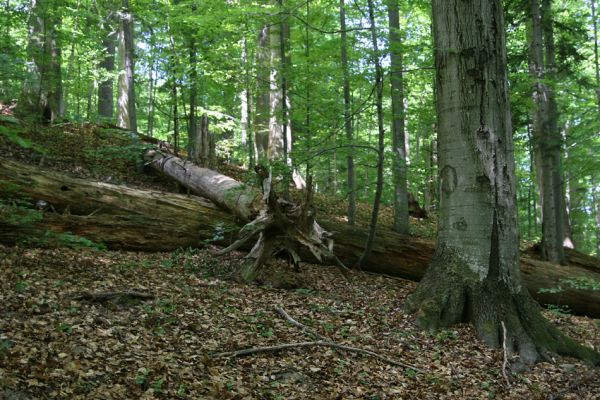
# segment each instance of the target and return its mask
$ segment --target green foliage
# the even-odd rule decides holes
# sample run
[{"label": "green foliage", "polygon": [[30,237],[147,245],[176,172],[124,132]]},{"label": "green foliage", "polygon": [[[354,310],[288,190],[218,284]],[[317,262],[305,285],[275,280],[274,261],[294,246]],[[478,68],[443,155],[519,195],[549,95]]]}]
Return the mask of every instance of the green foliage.
[{"label": "green foliage", "polygon": [[[365,26],[365,1],[346,4],[347,39],[353,139],[345,138],[341,85],[344,75],[340,67],[339,3],[314,1],[308,6],[299,0],[260,3],[245,1],[230,3],[216,0],[164,2],[138,0],[129,3],[136,24],[135,93],[139,131],[163,140],[174,141],[174,104],[178,106],[179,145],[183,150],[187,147],[191,95],[196,91],[196,116],[207,115],[216,140],[218,158],[248,166],[250,144],[242,141],[242,93],[251,93],[250,135],[256,130],[254,123],[258,112],[256,98],[260,88],[257,34],[264,26],[273,26],[284,20],[289,24],[288,62],[281,70],[289,86],[290,123],[293,129],[293,148],[290,155],[294,169],[304,175],[312,173],[316,192],[347,200],[347,155],[355,157],[357,194],[360,201],[371,202],[374,191],[376,153],[366,149],[376,142],[376,117],[373,105],[374,74],[368,31]],[[600,197],[600,156],[594,57],[589,3],[575,0],[554,5],[553,17],[556,46],[556,80],[547,82],[557,93],[559,124],[564,132],[564,173],[571,206],[570,216],[577,249],[590,253],[596,250],[594,207]],[[431,33],[431,1],[413,0],[399,3],[402,43],[406,130],[408,134],[409,190],[422,205],[426,199],[436,208],[436,117],[434,103],[434,54]],[[119,3],[86,1],[48,2],[48,14],[60,16],[61,25],[56,27],[62,52],[62,81],[68,121],[97,121],[97,84],[111,77],[116,83],[121,71],[107,71],[99,66],[106,54],[102,41],[118,26],[112,17],[119,8]],[[540,205],[529,137],[532,107],[532,83],[528,63],[529,5],[521,1],[505,2],[507,49],[518,191],[517,196],[521,237],[533,242],[540,238]],[[29,43],[30,4],[23,1],[9,0],[0,12],[0,102],[6,103],[20,97],[25,82],[31,82],[31,50]],[[123,132],[107,127],[100,134],[115,137],[114,145],[85,152],[86,160],[110,162],[94,164],[100,170],[114,168],[111,162],[137,165],[143,145],[122,145]],[[44,150],[19,132],[12,117],[0,115],[0,136],[7,141],[43,154]],[[382,63],[389,73],[389,44],[385,2],[377,2],[376,27],[382,50]],[[390,183],[393,154],[390,137],[386,137],[385,178]],[[385,81],[384,97],[385,122],[388,133],[391,122],[389,79]],[[273,163],[274,176],[289,176],[291,167],[281,161]],[[395,194],[392,184],[386,184],[382,198],[383,204],[392,205]],[[414,234],[434,236],[433,223],[425,227],[414,223]],[[195,63],[190,54],[194,44]],[[213,241],[224,236],[218,231]]]},{"label": "green foliage", "polygon": [[0,125],[0,135],[4,136],[7,140],[11,142],[24,149],[31,149],[41,154],[45,154],[46,150],[42,147],[34,143],[31,139],[25,138],[22,134],[22,128]]},{"label": "green foliage", "polygon": [[600,291],[600,281],[587,277],[576,277],[572,278],[564,278],[560,280],[557,286],[550,288],[542,288],[538,290],[538,293],[550,293],[554,294],[563,292],[567,289],[581,290]]}]

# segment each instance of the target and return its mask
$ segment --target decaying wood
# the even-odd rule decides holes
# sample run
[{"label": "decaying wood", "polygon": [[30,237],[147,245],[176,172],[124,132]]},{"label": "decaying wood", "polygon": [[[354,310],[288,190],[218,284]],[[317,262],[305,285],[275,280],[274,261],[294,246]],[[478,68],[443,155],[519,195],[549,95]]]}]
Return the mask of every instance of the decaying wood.
[{"label": "decaying wood", "polygon": [[[232,251],[255,240],[240,271],[241,278],[245,281],[255,280],[264,264],[274,256],[283,252],[287,253],[296,269],[301,259],[298,250],[301,246],[308,250],[312,256],[320,262],[327,261],[336,264],[345,277],[348,278],[345,265],[332,253],[330,234],[316,222],[312,205],[312,191],[309,185],[304,202],[296,204],[278,198],[273,188],[271,172],[259,164],[254,168],[260,179],[262,192],[207,169],[196,166],[170,154],[155,150],[147,150],[144,156],[147,164],[171,177],[197,194],[205,197],[241,218],[246,224],[240,232],[240,239],[225,249],[221,253]],[[261,202],[255,200],[260,196]]]},{"label": "decaying wood", "polygon": [[91,302],[101,303],[112,302],[120,304],[127,304],[137,300],[141,301],[154,299],[155,296],[151,294],[134,291],[126,291],[122,292],[110,292],[94,293],[84,292],[73,297],[74,300],[83,300]]},{"label": "decaying wood", "polygon": [[[14,210],[8,207],[0,207],[0,243],[10,245],[27,241],[33,244],[61,245],[61,241],[47,235],[48,232],[71,233],[105,245],[108,249],[144,251],[170,251],[180,248],[201,248],[210,243],[227,246],[236,240],[239,227],[234,216],[217,208],[210,202],[199,197],[148,190],[143,190],[74,178],[67,175],[43,170],[33,166],[0,159],[0,199],[22,198],[33,207],[38,199],[45,200],[58,211],[45,211],[40,221],[22,225],[15,220]],[[540,303],[567,306],[573,313],[600,318],[600,291],[579,290],[564,284],[562,293],[539,293],[540,288],[555,288],[566,279],[593,279],[600,282],[598,259],[577,255],[575,265],[560,266],[538,260],[528,251],[521,256],[521,269],[524,283],[534,298]],[[390,231],[381,230],[376,240],[372,254],[363,267],[367,271],[386,274],[416,281],[422,277],[431,259],[434,248],[434,241],[401,235]],[[343,222],[320,220],[320,225],[331,234],[335,244],[333,253],[347,265],[353,265],[362,252],[367,230],[357,227],[350,227]],[[300,249],[299,255],[310,260],[310,252]],[[241,249],[250,250],[247,243]],[[573,256],[568,251],[567,258]],[[70,213],[63,213],[68,208]]]}]

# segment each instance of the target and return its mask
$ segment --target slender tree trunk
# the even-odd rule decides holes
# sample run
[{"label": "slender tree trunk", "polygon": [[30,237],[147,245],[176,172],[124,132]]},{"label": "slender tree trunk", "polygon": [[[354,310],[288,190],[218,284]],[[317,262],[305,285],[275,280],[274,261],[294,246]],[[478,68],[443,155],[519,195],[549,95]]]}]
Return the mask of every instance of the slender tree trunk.
[{"label": "slender tree trunk", "polygon": [[250,83],[250,70],[247,39],[244,35],[242,50],[242,60],[244,68],[244,87],[240,95],[241,105],[241,145],[246,148],[248,153],[248,164],[251,170],[255,164],[254,152],[255,153],[251,120],[250,118],[252,114],[251,108],[252,106]]},{"label": "slender tree trunk", "polygon": [[27,49],[27,54],[30,61],[28,75],[23,87],[16,111],[17,115],[52,122],[57,120],[64,114],[64,108],[62,92],[61,53],[58,31],[61,23],[61,18],[58,8],[54,3],[37,0],[32,0],[29,18],[29,35]]},{"label": "slender tree trunk", "polygon": [[258,163],[264,163],[267,159],[267,154],[269,146],[269,131],[270,109],[270,69],[269,67],[270,53],[269,47],[270,27],[266,25],[261,28],[258,38],[256,54],[256,67],[257,75],[256,94],[254,122],[255,141],[257,153],[257,159]]},{"label": "slender tree trunk", "polygon": [[268,160],[283,159],[285,151],[285,142],[287,122],[284,118],[286,113],[285,100],[283,97],[285,78],[282,67],[285,63],[282,53],[282,48],[283,44],[282,37],[282,21],[277,21],[270,26],[270,107],[269,135],[268,150]]},{"label": "slender tree trunk", "polygon": [[549,83],[553,78],[555,69],[553,35],[551,16],[551,4],[549,0],[538,0],[530,0],[532,24],[530,46],[530,72],[535,81],[533,96],[535,107],[533,122],[533,135],[536,157],[536,168],[540,190],[540,199],[542,211],[542,253],[544,258],[549,261],[563,264],[565,260],[563,247],[564,235],[564,192],[562,182],[561,142],[557,122],[557,108],[553,89]]},{"label": "slender tree trunk", "polygon": [[175,77],[173,77],[173,81],[171,91],[172,89],[172,101],[173,123],[173,139],[174,151],[175,155],[179,155],[179,126],[178,103],[178,96],[177,83]]},{"label": "slender tree trunk", "polygon": [[118,46],[120,66],[122,72],[119,79],[118,120],[118,125],[123,128],[128,129],[137,133],[137,122],[135,100],[134,75],[135,70],[134,61],[134,40],[133,15],[130,9],[128,0],[123,0],[120,18],[119,43],[119,48]]},{"label": "slender tree trunk", "polygon": [[467,2],[460,0],[434,0],[433,4],[439,144],[439,158],[441,193],[437,248],[431,264],[416,291],[407,302],[408,311],[417,313],[417,321],[423,328],[432,329],[470,321],[484,342],[493,347],[504,346],[510,354],[519,354],[521,363],[532,363],[548,353],[570,354],[599,364],[600,355],[590,349],[584,348],[567,338],[543,318],[537,306],[524,287],[519,268],[519,249],[516,198],[516,183],[511,121],[509,106],[504,29],[501,0]]},{"label": "slender tree trunk", "polygon": [[107,75],[100,80],[98,92],[98,117],[110,121],[114,118],[114,94],[113,90],[114,82],[113,76],[115,69],[115,38],[116,32],[112,29],[113,13],[109,11],[105,17],[102,27],[103,36],[102,43],[104,52],[102,60],[99,66],[103,74]]},{"label": "slender tree trunk", "polygon": [[[340,20],[341,42],[341,60],[343,76],[344,117],[344,126],[346,139],[349,144],[353,144],[353,131],[351,111],[350,80],[348,68],[347,43],[345,7],[344,0],[340,0]],[[354,158],[351,151],[347,154],[347,172],[348,216],[348,225],[354,225],[356,220],[356,175],[354,165]]]},{"label": "slender tree trunk", "polygon": [[195,153],[195,147],[197,131],[197,118],[196,114],[197,102],[197,59],[195,38],[192,36],[190,39],[189,49],[190,87],[190,106],[188,128],[188,159]]},{"label": "slender tree trunk", "polygon": [[379,54],[375,21],[373,0],[368,0],[369,19],[373,52],[373,63],[375,67],[376,103],[378,131],[378,159],[376,188],[369,228],[369,235],[365,246],[365,250],[361,257],[357,263],[358,268],[367,260],[371,253],[376,233],[377,221],[383,188],[384,150],[384,140],[385,134],[384,130],[383,109],[383,74]]},{"label": "slender tree trunk", "polygon": [[[151,55],[150,62],[150,67],[148,72],[149,88],[148,86],[147,125],[147,132],[148,136],[153,137],[154,123],[154,102],[155,98],[156,72],[156,58]],[[155,54],[155,46],[156,48],[154,31],[151,27],[149,30],[150,52],[151,54]]]},{"label": "slender tree trunk", "polygon": [[397,0],[389,0],[387,5],[388,9],[389,27],[389,40],[391,64],[391,71],[390,75],[391,81],[392,121],[393,165],[394,187],[395,192],[394,201],[394,217],[393,230],[399,233],[408,234],[409,228],[408,196],[407,183],[407,167],[405,126],[404,109],[403,66],[401,44],[402,46],[399,22],[399,12]]},{"label": "slender tree trunk", "polygon": [[597,103],[599,118],[600,120],[600,69],[599,62],[598,39],[598,33],[597,18],[596,11],[597,13],[596,4],[596,0],[591,0],[591,9],[593,29],[594,49],[594,61],[595,71],[596,93]]},{"label": "slender tree trunk", "polygon": [[595,225],[596,252],[596,257],[600,258],[600,191],[595,180],[592,180],[592,192],[593,210]]}]

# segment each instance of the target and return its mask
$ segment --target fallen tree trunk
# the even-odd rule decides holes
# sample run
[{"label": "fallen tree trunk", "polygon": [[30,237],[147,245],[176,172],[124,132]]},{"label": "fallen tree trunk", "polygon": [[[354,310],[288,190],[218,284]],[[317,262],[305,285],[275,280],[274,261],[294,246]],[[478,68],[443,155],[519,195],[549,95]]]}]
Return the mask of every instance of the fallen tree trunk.
[{"label": "fallen tree trunk", "polygon": [[[169,251],[181,247],[203,247],[210,241],[224,246],[235,241],[239,226],[232,215],[218,209],[209,202],[198,197],[146,190],[142,190],[72,178],[66,175],[40,170],[35,167],[0,159],[0,198],[11,199],[27,196],[32,205],[40,199],[51,203],[57,212],[45,211],[40,221],[29,224],[19,224],[8,208],[0,209],[0,243],[12,245],[20,241],[43,238],[47,231],[72,233],[106,245],[110,249],[146,251]],[[521,262],[524,283],[534,298],[543,304],[567,306],[575,313],[596,318],[600,317],[600,291],[578,290],[563,283],[568,279],[574,280],[588,279],[600,281],[600,274],[594,272],[594,265],[560,266],[537,260],[525,254]],[[363,267],[367,271],[387,274],[417,281],[422,277],[433,254],[434,245],[432,241],[405,236],[388,231],[381,231],[376,240],[372,254]],[[352,265],[362,253],[367,231],[358,227],[350,227],[345,224],[321,220],[321,225],[332,234],[335,242],[334,253],[345,263]],[[538,294],[539,289],[557,287],[563,285],[563,292]],[[583,263],[587,258],[578,256],[577,263]]]}]

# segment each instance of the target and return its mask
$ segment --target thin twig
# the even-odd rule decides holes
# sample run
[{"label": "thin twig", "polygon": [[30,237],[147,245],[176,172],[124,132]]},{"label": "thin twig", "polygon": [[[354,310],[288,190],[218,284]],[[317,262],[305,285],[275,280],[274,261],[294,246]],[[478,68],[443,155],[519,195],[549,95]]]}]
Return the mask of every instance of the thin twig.
[{"label": "thin twig", "polygon": [[298,342],[272,346],[249,348],[235,351],[218,353],[211,355],[215,358],[230,358],[243,356],[260,353],[273,353],[296,348],[311,347],[328,347],[371,356],[392,365],[401,367],[411,369],[417,372],[423,373],[424,371],[414,366],[396,361],[383,356],[368,350],[358,348],[344,345],[329,341],[312,341],[310,342]]},{"label": "thin twig", "polygon": [[327,341],[331,342],[332,340],[320,334],[309,327],[293,319],[286,311],[279,307],[275,307],[276,312],[280,315],[286,320],[293,325],[308,333],[316,338],[320,339],[322,341]]},{"label": "thin twig", "polygon": [[508,355],[507,342],[507,331],[503,320],[501,323],[503,331],[503,361],[502,372],[508,388],[510,388],[511,384],[507,374]]}]

